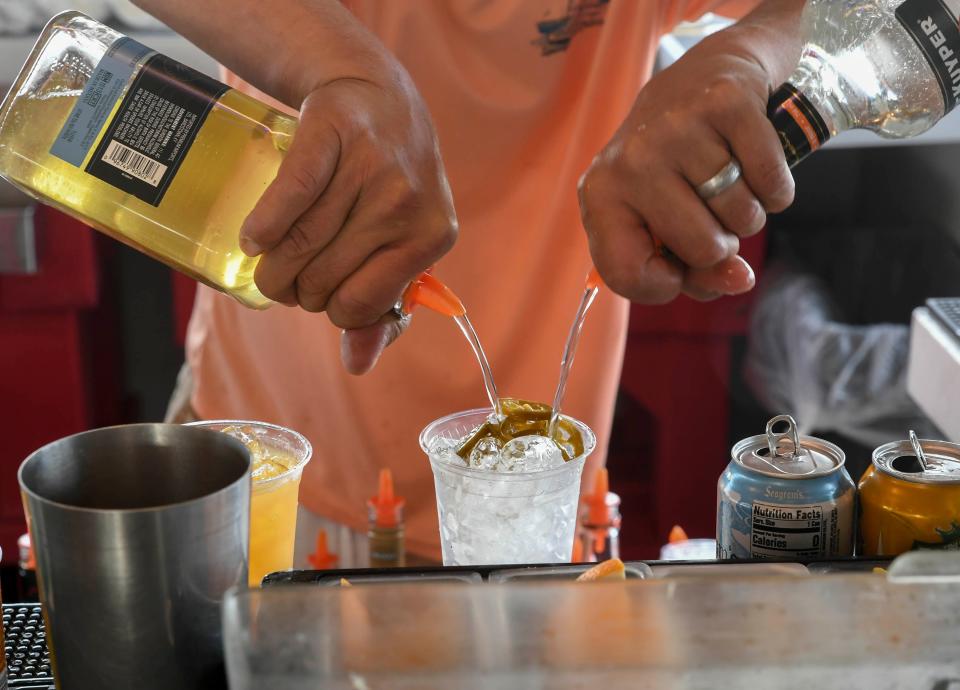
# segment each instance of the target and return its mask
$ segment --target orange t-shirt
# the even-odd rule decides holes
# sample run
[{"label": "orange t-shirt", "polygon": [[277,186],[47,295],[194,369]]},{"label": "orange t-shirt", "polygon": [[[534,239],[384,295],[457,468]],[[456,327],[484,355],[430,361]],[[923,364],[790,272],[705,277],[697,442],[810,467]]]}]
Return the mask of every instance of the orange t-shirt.
[{"label": "orange t-shirt", "polygon": [[[729,4],[712,0],[349,0],[345,3],[387,46],[409,70],[433,114],[461,226],[460,241],[434,272],[463,299],[488,355],[501,394],[549,402],[557,380],[562,347],[579,300],[590,261],[577,203],[577,180],[625,117],[641,85],[650,75],[659,38],[680,21]],[[314,445],[314,456],[304,475],[300,500],[313,512],[362,530],[366,524],[365,500],[376,491],[378,470],[389,466],[406,504],[407,548],[419,553],[438,555],[438,532],[431,470],[417,443],[420,430],[434,418],[486,404],[479,367],[453,321],[421,309],[406,334],[387,350],[372,373],[356,378],[341,371],[338,332],[323,316],[279,306],[263,312],[249,311],[231,299],[201,286],[190,324],[187,349],[195,380],[193,407],[202,418],[252,418],[282,424],[303,432]],[[628,321],[627,302],[604,291],[589,314],[563,408],[598,432],[598,445],[583,474],[588,487],[605,458]],[[233,85],[253,90],[231,76]]]}]

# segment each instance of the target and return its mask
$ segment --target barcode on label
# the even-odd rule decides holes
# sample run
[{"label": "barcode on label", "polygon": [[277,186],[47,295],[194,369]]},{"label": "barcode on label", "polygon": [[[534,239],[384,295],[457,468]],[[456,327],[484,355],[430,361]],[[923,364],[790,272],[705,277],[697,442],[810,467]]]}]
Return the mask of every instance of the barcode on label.
[{"label": "barcode on label", "polygon": [[108,146],[102,157],[103,161],[155,187],[160,183],[164,174],[167,170],[167,166],[151,159],[113,139]]}]

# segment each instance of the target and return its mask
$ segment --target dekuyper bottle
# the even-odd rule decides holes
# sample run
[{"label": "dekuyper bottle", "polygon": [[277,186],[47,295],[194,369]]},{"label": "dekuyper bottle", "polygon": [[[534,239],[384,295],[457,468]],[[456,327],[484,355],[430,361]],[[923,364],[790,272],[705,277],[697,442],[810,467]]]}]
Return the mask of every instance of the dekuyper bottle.
[{"label": "dekuyper bottle", "polygon": [[956,106],[960,91],[960,0],[808,0],[802,14],[804,48],[797,69],[769,100],[768,115],[776,129],[791,167],[843,130],[863,127],[887,138],[913,137],[926,131]]},{"label": "dekuyper bottle", "polygon": [[295,130],[298,120],[175,61],[79,13],[67,12],[53,18],[43,31],[0,109],[0,174],[27,193],[213,287],[231,295],[250,307],[263,308],[272,304],[256,287],[252,276],[258,259],[245,256],[238,246],[240,225],[274,177]]}]

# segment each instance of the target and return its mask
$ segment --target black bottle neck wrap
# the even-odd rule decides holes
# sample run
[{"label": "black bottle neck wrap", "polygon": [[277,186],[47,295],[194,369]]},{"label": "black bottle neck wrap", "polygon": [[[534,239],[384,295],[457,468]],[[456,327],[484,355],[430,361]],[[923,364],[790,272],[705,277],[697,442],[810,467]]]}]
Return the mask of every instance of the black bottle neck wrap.
[{"label": "black bottle neck wrap", "polygon": [[774,92],[768,101],[767,114],[779,136],[788,164],[792,168],[811,153],[819,148],[830,139],[830,133],[822,117],[810,101],[790,83],[785,83]]}]

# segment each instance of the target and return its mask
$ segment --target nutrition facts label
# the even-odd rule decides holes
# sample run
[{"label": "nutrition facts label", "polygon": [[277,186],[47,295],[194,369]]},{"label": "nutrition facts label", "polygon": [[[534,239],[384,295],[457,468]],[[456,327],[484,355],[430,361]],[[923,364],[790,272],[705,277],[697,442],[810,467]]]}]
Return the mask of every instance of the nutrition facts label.
[{"label": "nutrition facts label", "polygon": [[776,505],[754,502],[751,517],[751,556],[756,557],[817,557],[827,554],[826,546],[830,508],[820,504],[806,505]]}]

